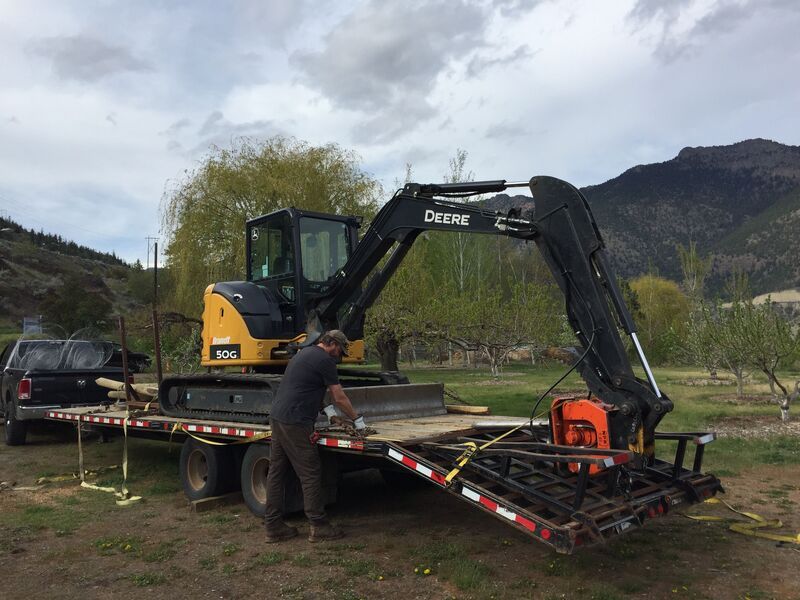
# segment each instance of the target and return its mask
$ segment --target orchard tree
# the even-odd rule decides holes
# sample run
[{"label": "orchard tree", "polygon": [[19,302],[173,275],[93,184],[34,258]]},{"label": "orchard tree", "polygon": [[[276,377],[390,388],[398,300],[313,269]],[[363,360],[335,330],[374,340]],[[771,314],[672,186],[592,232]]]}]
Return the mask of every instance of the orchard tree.
[{"label": "orchard tree", "polygon": [[673,359],[679,348],[679,343],[686,333],[686,323],[690,308],[689,300],[676,283],[653,274],[647,274],[634,279],[630,283],[631,290],[635,293],[639,309],[635,319],[643,346],[654,363],[664,362]]},{"label": "orchard tree", "polygon": [[798,390],[800,390],[800,381],[796,382],[793,391],[778,379],[777,371],[787,360],[795,356],[800,348],[800,329],[794,327],[776,310],[769,297],[764,303],[755,305],[752,300],[744,303],[741,308],[743,315],[742,322],[741,343],[749,349],[751,363],[767,377],[773,398],[779,405],[783,422],[789,421],[789,411],[791,399],[796,399]]},{"label": "orchard tree", "polygon": [[744,302],[738,301],[725,308],[720,302],[714,305],[702,304],[697,318],[689,324],[686,346],[692,359],[712,372],[720,366],[735,377],[737,385],[737,397],[742,398],[744,394],[744,381],[752,367],[751,353],[744,334],[747,315]]},{"label": "orchard tree", "polygon": [[360,169],[356,154],[334,144],[315,146],[291,138],[273,137],[262,142],[240,137],[228,148],[213,147],[201,164],[165,193],[162,203],[162,220],[167,239],[166,256],[175,276],[173,308],[189,315],[199,314],[203,290],[210,282],[243,278],[245,271],[245,223],[248,219],[288,206],[324,212],[373,216],[382,190],[377,181]]}]

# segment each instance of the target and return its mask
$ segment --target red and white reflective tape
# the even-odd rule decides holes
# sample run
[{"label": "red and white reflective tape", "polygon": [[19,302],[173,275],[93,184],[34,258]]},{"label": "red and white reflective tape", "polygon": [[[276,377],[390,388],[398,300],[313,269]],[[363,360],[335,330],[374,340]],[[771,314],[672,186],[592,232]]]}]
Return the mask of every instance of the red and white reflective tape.
[{"label": "red and white reflective tape", "polygon": [[605,458],[603,461],[603,465],[606,467],[611,467],[615,465],[623,464],[629,462],[631,458],[631,453],[621,453]]},{"label": "red and white reflective tape", "polygon": [[58,412],[52,411],[48,411],[46,414],[48,417],[61,420],[73,420],[80,421],[81,418],[79,414],[69,414]]},{"label": "red and white reflective tape", "polygon": [[183,424],[182,429],[188,432],[231,436],[249,438],[263,435],[268,432],[249,429],[242,429],[226,427],[189,424]]},{"label": "red and white reflective tape", "polygon": [[364,450],[365,446],[364,442],[353,440],[349,440],[334,438],[320,437],[317,442],[317,444],[327,447],[332,447],[356,450]]},{"label": "red and white reflective tape", "polygon": [[[520,525],[532,532],[537,531],[537,524],[534,522],[502,506],[489,498],[462,484],[461,494],[468,499],[505,518]],[[550,530],[544,529],[539,533],[544,539],[548,539],[551,535]]]},{"label": "red and white reflective tape", "polygon": [[704,445],[713,441],[716,439],[716,434],[712,432],[713,433],[708,433],[704,435],[695,437],[694,442],[697,445]]},{"label": "red and white reflective tape", "polygon": [[437,472],[407,456],[389,447],[388,453],[388,457],[423,475],[442,486],[446,486],[445,476]]}]

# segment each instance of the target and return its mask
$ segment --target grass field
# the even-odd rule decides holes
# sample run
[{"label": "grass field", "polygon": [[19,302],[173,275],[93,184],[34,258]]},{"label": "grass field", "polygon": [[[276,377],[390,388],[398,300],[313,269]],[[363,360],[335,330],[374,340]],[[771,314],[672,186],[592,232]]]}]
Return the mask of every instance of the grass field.
[{"label": "grass field", "polygon": [[[9,598],[55,597],[87,599],[134,595],[237,598],[250,595],[300,599],[324,597],[351,600],[359,598],[490,599],[511,598],[622,600],[628,598],[797,598],[800,587],[796,550],[729,532],[725,523],[699,523],[677,515],[653,521],[640,530],[570,557],[560,556],[451,496],[430,488],[403,490],[388,487],[374,471],[345,475],[337,504],[329,508],[332,518],[348,532],[341,544],[309,545],[302,536],[278,546],[264,545],[261,524],[240,504],[197,515],[188,511],[178,477],[179,444],[131,438],[128,488],[145,499],[129,507],[116,507],[109,494],[81,489],[74,480],[52,483],[34,491],[0,491],[0,567],[6,575],[2,595]],[[795,534],[800,525],[795,512],[800,501],[800,435],[782,430],[776,406],[767,403],[767,383],[756,378],[746,386],[747,399],[737,402],[733,385],[702,385],[706,374],[692,369],[656,369],[656,378],[676,405],[660,430],[701,430],[717,428],[728,432],[707,448],[705,467],[722,478],[729,503],[784,522],[784,529]],[[418,368],[406,371],[413,382],[441,381],[466,403],[491,406],[493,414],[528,416],[536,399],[563,373],[565,367],[513,364],[496,382],[485,369]],[[70,425],[50,424],[32,433],[30,446],[11,448],[0,445],[0,480],[33,487],[37,478],[73,471],[76,463],[75,437]],[[85,462],[89,468],[120,464],[122,444],[119,438],[109,444],[85,443]],[[776,425],[757,439],[724,427],[730,421]],[[121,474],[118,468],[93,478],[95,483],[120,486]],[[561,393],[586,389],[574,374],[556,390]],[[289,521],[304,531],[304,518],[298,514]],[[691,509],[695,512],[714,510],[703,506]]]}]

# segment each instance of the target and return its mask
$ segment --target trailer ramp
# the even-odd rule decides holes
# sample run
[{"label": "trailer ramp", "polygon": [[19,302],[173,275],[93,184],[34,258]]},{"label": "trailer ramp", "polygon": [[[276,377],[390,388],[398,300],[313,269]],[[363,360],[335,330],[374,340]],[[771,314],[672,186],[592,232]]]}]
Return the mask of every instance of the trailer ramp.
[{"label": "trailer ramp", "polygon": [[[700,473],[704,445],[714,439],[714,434],[658,434],[660,439],[677,441],[678,449],[674,462],[659,460],[643,470],[631,468],[637,457],[628,451],[558,446],[537,440],[524,430],[506,437],[474,455],[450,482],[447,478],[469,442],[484,444],[506,433],[506,428],[447,439],[409,444],[384,442],[384,452],[388,460],[476,507],[490,514],[561,553],[569,554],[581,547],[604,543],[611,538],[640,527],[649,519],[665,515],[680,505],[702,501],[722,489],[716,476]],[[695,446],[695,461],[690,470],[682,465],[688,443]],[[590,476],[591,466],[602,467],[602,472]]]}]

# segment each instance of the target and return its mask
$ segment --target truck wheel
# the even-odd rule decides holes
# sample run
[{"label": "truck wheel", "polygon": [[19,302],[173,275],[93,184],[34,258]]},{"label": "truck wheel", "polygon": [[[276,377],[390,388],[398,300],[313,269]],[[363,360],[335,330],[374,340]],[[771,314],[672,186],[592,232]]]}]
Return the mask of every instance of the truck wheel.
[{"label": "truck wheel", "polygon": [[203,443],[191,438],[187,438],[182,447],[179,467],[181,480],[186,496],[192,501],[223,494],[229,492],[234,487],[236,471],[235,464],[235,457],[228,446],[215,446]]},{"label": "truck wheel", "polygon": [[16,418],[15,405],[13,401],[7,400],[5,407],[5,441],[8,446],[24,445],[26,441],[27,429],[27,421],[21,421]]},{"label": "truck wheel", "polygon": [[255,443],[249,445],[243,457],[241,469],[241,489],[244,500],[249,510],[258,517],[264,517],[266,505],[266,484],[270,458],[270,448],[267,444]]}]

